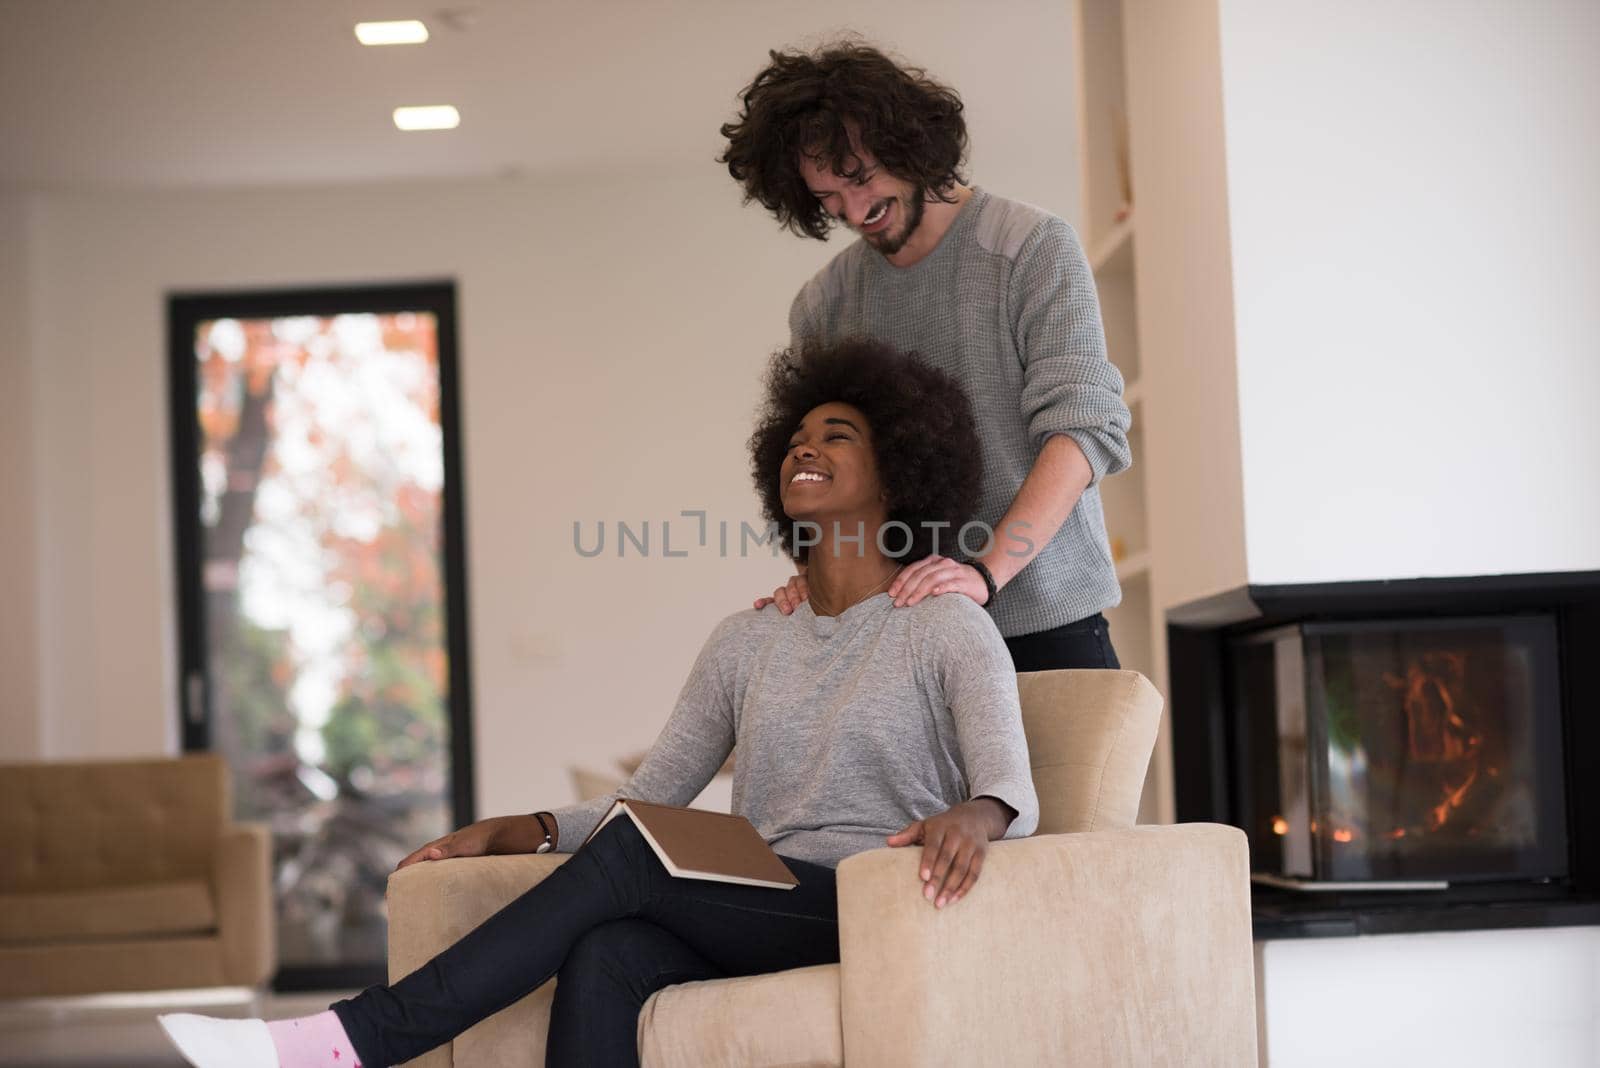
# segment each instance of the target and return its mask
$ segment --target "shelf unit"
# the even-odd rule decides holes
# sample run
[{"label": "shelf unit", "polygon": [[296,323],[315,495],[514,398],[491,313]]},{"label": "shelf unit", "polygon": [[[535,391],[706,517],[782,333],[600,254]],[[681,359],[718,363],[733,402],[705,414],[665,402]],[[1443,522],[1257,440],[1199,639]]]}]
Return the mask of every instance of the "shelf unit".
[{"label": "shelf unit", "polygon": [[1142,550],[1126,556],[1116,563],[1116,573],[1120,582],[1125,583],[1135,580],[1148,573],[1150,566],[1150,553],[1146,550]]},{"label": "shelf unit", "polygon": [[1096,244],[1086,252],[1092,270],[1097,274],[1115,275],[1131,272],[1134,227],[1130,207],[1127,214]]},{"label": "shelf unit", "polygon": [[[1132,204],[1121,0],[1077,0],[1075,6],[1082,197],[1080,232],[1096,282],[1109,355],[1124,377],[1124,399],[1134,417],[1129,435],[1134,462],[1130,470],[1103,481],[1101,491],[1117,574],[1123,590],[1122,604],[1106,612],[1114,644],[1124,667],[1144,673],[1163,693],[1167,693],[1161,624],[1152,593],[1159,556],[1151,542],[1144,443],[1150,381],[1138,331],[1137,259],[1138,237],[1137,215]],[[1165,715],[1140,806],[1139,822],[1169,822],[1172,818],[1170,743]]]}]

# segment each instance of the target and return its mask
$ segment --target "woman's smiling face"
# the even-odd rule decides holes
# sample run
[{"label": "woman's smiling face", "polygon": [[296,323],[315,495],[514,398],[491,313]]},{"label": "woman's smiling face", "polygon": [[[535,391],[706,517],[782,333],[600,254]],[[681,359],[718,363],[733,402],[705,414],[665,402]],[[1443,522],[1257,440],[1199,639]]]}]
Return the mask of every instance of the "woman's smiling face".
[{"label": "woman's smiling face", "polygon": [[780,471],[780,497],[786,514],[793,520],[866,519],[883,514],[882,488],[871,440],[871,430],[863,414],[852,405],[832,401],[810,410],[792,435]]}]

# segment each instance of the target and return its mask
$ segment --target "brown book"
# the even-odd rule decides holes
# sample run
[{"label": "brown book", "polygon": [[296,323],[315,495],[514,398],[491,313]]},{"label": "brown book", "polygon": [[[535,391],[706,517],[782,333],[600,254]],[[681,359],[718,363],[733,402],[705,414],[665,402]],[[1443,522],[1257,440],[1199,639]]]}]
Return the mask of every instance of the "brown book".
[{"label": "brown book", "polygon": [[589,839],[614,818],[625,815],[631,819],[672,876],[792,890],[799,881],[744,816],[663,805],[625,798],[617,800],[589,835]]}]

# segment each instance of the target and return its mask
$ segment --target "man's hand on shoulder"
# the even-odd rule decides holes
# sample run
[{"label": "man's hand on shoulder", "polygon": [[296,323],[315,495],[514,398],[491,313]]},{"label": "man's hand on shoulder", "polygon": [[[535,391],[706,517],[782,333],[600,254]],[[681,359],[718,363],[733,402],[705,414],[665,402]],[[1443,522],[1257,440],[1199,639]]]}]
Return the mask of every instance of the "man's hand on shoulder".
[{"label": "man's hand on shoulder", "polygon": [[982,577],[975,568],[947,557],[932,555],[907,566],[887,589],[897,607],[905,607],[917,604],[926,597],[950,593],[964,594],[981,607],[988,601],[988,588]]},{"label": "man's hand on shoulder", "polygon": [[807,582],[804,574],[796,574],[783,586],[776,589],[771,597],[763,597],[756,600],[753,606],[756,610],[760,610],[770,604],[776,603],[784,615],[792,614],[800,605],[808,600],[809,594]]}]

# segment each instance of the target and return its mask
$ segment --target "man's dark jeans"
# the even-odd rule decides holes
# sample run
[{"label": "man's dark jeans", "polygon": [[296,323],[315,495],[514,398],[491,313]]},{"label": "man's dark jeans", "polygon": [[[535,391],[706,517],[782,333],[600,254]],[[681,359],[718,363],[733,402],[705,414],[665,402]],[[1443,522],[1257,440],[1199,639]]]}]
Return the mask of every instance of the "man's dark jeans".
[{"label": "man's dark jeans", "polygon": [[1042,632],[1005,638],[1017,672],[1029,672],[1071,668],[1118,669],[1120,664],[1109,638],[1109,624],[1102,614],[1098,613],[1081,620]]},{"label": "man's dark jeans", "polygon": [[559,972],[548,1038],[546,1065],[637,1065],[636,1030],[638,1013],[652,992],[685,981],[756,974],[839,961],[835,870],[785,857],[801,886],[785,891],[669,876],[631,820],[617,817],[548,877],[415,972],[390,986],[376,986],[333,1006],[365,1068],[400,1064],[446,1041],[527,994]]}]

